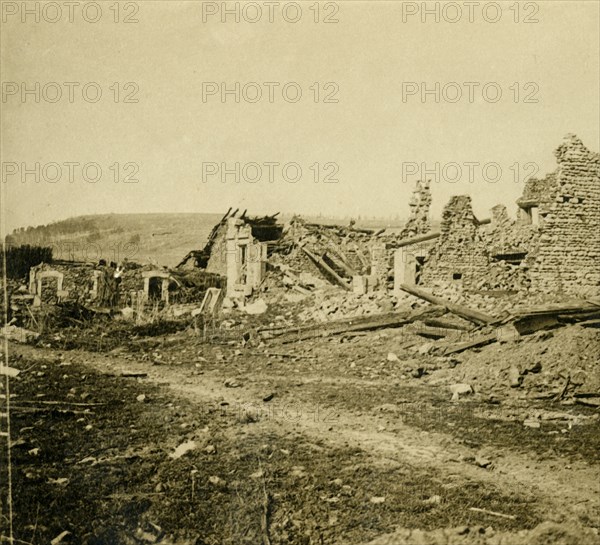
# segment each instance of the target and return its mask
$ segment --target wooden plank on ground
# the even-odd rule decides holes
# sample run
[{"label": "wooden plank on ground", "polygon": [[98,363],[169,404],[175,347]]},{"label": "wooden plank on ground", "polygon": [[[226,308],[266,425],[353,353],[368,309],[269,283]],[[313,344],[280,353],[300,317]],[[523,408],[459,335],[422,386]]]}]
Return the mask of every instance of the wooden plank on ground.
[{"label": "wooden plank on ground", "polygon": [[425,325],[433,327],[438,327],[466,331],[473,329],[473,326],[470,324],[459,324],[455,322],[442,318],[434,318],[430,319],[424,320]]},{"label": "wooden plank on ground", "polygon": [[272,342],[284,344],[315,338],[322,338],[351,332],[364,331],[371,331],[386,328],[396,328],[432,315],[442,313],[443,309],[434,306],[423,311],[415,312],[389,313],[366,317],[360,317],[338,321],[329,322],[325,324],[315,324],[311,326],[300,328],[291,328],[272,339]]},{"label": "wooden plank on ground", "polygon": [[434,339],[438,339],[451,337],[456,338],[462,334],[461,330],[444,328],[440,327],[432,327],[423,325],[411,330],[411,334],[412,333],[419,335],[426,338]]},{"label": "wooden plank on ground", "polygon": [[405,284],[401,284],[400,288],[410,294],[436,305],[444,307],[450,312],[480,325],[486,325],[494,323],[498,321],[498,318],[491,316],[465,306],[452,303],[443,299],[432,295],[425,291],[414,286],[410,286]]},{"label": "wooden plank on ground", "polygon": [[560,303],[556,303],[545,305],[541,305],[530,307],[523,307],[514,309],[511,314],[516,317],[536,315],[545,314],[543,315],[560,314],[565,314],[591,312],[598,310],[598,305],[593,302],[593,300],[577,300]]},{"label": "wooden plank on ground", "polygon": [[533,315],[525,316],[517,318],[513,323],[514,326],[520,335],[527,335],[543,329],[549,329],[557,326],[559,323],[556,315],[535,314]]},{"label": "wooden plank on ground", "polygon": [[446,355],[454,354],[473,348],[481,347],[490,344],[497,341],[497,336],[495,332],[490,334],[484,335],[470,341],[463,342],[448,346],[444,351],[443,354]]}]

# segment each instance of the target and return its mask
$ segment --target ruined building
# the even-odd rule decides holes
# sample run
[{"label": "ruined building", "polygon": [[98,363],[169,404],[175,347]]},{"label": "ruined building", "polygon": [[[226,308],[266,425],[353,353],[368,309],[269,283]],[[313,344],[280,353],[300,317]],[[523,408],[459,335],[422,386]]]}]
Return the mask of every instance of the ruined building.
[{"label": "ruined building", "polygon": [[479,222],[473,213],[470,196],[456,196],[451,198],[443,210],[440,235],[435,244],[427,255],[422,277],[422,283],[434,286],[460,281],[465,287],[474,287],[481,278],[485,276],[488,268],[490,259],[487,251],[485,239],[481,231]]},{"label": "ruined building", "polygon": [[272,244],[280,238],[283,228],[276,220],[277,215],[251,218],[246,216],[245,211],[237,218],[237,210],[232,213],[230,208],[220,222],[215,225],[208,238],[207,242],[202,250],[190,252],[177,267],[182,269],[199,267],[208,273],[218,275],[226,279],[227,293],[229,297],[239,297],[251,295],[253,291],[260,286],[266,274],[266,268],[270,243]]},{"label": "ruined building", "polygon": [[[412,215],[405,232],[410,238],[399,241],[395,257],[395,282],[440,287],[455,285],[468,290],[561,293],[578,296],[600,293],[600,154],[589,151],[575,135],[568,135],[555,152],[559,168],[542,179],[531,179],[527,181],[521,198],[517,200],[518,209],[517,218],[512,220],[503,204],[491,209],[491,219],[479,220],[474,216],[469,196],[453,196],[444,208],[440,231],[418,236],[414,226],[418,224]],[[424,199],[417,208],[419,215],[426,216],[430,200]],[[424,187],[418,185],[416,203]]]},{"label": "ruined building", "polygon": [[547,185],[548,198],[541,202],[539,212],[541,225],[539,244],[535,257],[535,262],[531,271],[532,289],[542,291],[556,291],[581,295],[599,292],[600,285],[600,155],[587,149],[576,135],[568,135],[555,153],[559,166]]}]

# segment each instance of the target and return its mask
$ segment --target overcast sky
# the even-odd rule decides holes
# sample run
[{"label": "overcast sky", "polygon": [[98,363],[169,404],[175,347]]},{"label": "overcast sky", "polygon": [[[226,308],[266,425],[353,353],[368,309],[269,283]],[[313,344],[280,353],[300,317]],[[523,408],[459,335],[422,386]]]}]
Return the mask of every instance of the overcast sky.
[{"label": "overcast sky", "polygon": [[[538,177],[555,168],[553,152],[567,132],[577,133],[591,150],[599,150],[599,3],[595,1],[552,1],[521,3],[519,13],[503,1],[499,21],[494,7],[484,2],[470,13],[466,4],[427,4],[440,10],[440,21],[411,12],[422,4],[393,1],[346,1],[330,3],[298,2],[301,9],[283,2],[272,6],[272,23],[268,6],[261,2],[261,19],[255,6],[228,2],[228,8],[241,7],[239,23],[231,13],[223,23],[220,2],[146,0],[111,10],[115,2],[105,2],[99,22],[87,22],[79,8],[71,15],[63,2],[40,12],[40,22],[19,12],[21,2],[4,2],[2,30],[2,137],[3,187],[2,212],[7,229],[41,224],[81,214],[140,212],[224,212],[230,205],[256,213],[277,211],[362,216],[407,216],[410,193],[423,165],[429,170],[440,164],[440,173],[421,173],[433,180],[433,214],[437,216],[451,194],[471,193],[478,216],[487,217],[492,206],[500,202],[513,208],[527,173],[539,167]],[[203,163],[224,163],[231,169],[236,162],[261,164],[262,180],[236,182],[230,173],[222,184],[219,173],[203,176]],[[84,180],[81,167],[73,164],[73,182],[66,162],[100,164],[103,176],[96,184]],[[58,175],[51,163],[61,164],[61,179],[53,183],[34,173],[21,180],[21,164],[34,171],[36,161],[50,180]],[[236,81],[246,88],[237,104],[233,95],[202,95],[225,84],[232,90]],[[302,169],[302,178],[294,183],[284,180],[281,165],[296,162]],[[32,90],[40,82],[39,103],[34,94],[20,95],[25,83]],[[440,101],[432,94],[421,97],[423,85],[433,90],[439,81]],[[256,177],[256,168],[249,165],[239,176]],[[492,183],[498,173],[487,163],[497,163],[503,170],[499,181]],[[462,181],[452,182],[458,171],[447,163],[461,165]],[[285,173],[292,180],[298,172],[290,166]],[[92,8],[84,14],[91,20],[98,17]],[[96,178],[95,168],[88,167],[88,179]],[[99,102],[93,102],[97,88],[103,92]],[[123,183],[128,173],[139,182]],[[338,183],[323,183],[328,174]],[[303,97],[293,103],[299,87]],[[263,97],[254,101],[259,86]],[[123,23],[126,16],[139,22]],[[55,101],[57,87],[63,97]],[[494,103],[499,88],[503,96]]]}]

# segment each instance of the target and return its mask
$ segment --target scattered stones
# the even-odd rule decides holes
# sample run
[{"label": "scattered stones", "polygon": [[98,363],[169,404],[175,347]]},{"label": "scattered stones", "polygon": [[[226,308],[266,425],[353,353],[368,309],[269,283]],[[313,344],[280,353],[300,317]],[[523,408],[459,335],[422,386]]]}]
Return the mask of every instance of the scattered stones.
[{"label": "scattered stones", "polygon": [[452,401],[458,401],[462,395],[463,396],[468,395],[473,393],[473,389],[469,384],[463,383],[458,383],[450,386],[450,390],[452,394]]},{"label": "scattered stones", "polygon": [[527,427],[539,429],[541,427],[541,423],[538,420],[534,419],[526,419],[523,423],[524,426]]},{"label": "scattered stones", "polygon": [[242,309],[246,314],[253,315],[257,315],[264,314],[267,310],[268,307],[266,302],[262,299],[258,299],[252,303],[245,305]]},{"label": "scattered stones", "polygon": [[475,464],[480,467],[484,468],[488,468],[492,465],[492,461],[485,457],[478,454],[475,458]]},{"label": "scattered stones", "polygon": [[53,539],[51,540],[50,544],[53,545],[58,545],[64,543],[66,539],[70,534],[71,536],[71,532],[65,530]]},{"label": "scattered stones", "polygon": [[511,388],[517,388],[521,386],[523,379],[519,370],[515,365],[514,365],[509,368],[508,374],[509,384]]},{"label": "scattered stones", "polygon": [[187,453],[197,448],[197,444],[192,440],[183,443],[178,446],[173,453],[168,456],[175,460],[180,458]]},{"label": "scattered stones", "polygon": [[210,476],[208,480],[213,485],[218,488],[219,488],[223,489],[227,487],[227,482],[218,476]]},{"label": "scattered stones", "polygon": [[541,372],[542,368],[542,364],[538,361],[536,361],[525,366],[523,372],[524,374],[531,373],[537,373]]}]

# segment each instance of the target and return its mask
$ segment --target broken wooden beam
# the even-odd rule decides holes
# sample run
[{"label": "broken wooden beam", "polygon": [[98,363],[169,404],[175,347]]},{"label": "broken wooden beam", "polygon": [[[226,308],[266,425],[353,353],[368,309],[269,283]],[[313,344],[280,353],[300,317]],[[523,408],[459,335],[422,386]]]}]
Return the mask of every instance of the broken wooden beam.
[{"label": "broken wooden beam", "polygon": [[455,322],[441,318],[434,318],[430,319],[424,320],[424,324],[428,326],[434,327],[438,327],[457,330],[466,331],[473,329],[473,326],[470,324],[459,324]]},{"label": "broken wooden beam", "polygon": [[366,331],[371,331],[386,328],[397,328],[429,316],[443,314],[443,309],[439,307],[433,307],[417,312],[413,311],[400,313],[396,312],[364,317],[358,317],[298,328],[291,328],[278,333],[278,336],[272,339],[274,342],[282,344],[316,338],[328,337],[351,332]]},{"label": "broken wooden beam", "polygon": [[423,325],[411,330],[411,333],[427,338],[431,339],[454,338],[458,338],[463,332],[459,330],[455,329],[451,329],[440,327],[434,327]]},{"label": "broken wooden beam", "polygon": [[539,330],[553,328],[559,325],[559,323],[556,315],[548,314],[532,314],[532,315],[520,317],[513,321],[513,325],[520,335],[525,335],[533,333]]},{"label": "broken wooden beam", "polygon": [[345,261],[342,256],[338,255],[338,252],[335,252],[330,249],[323,255],[323,260],[327,259],[331,261],[335,265],[344,271],[347,276],[351,277],[357,274]]},{"label": "broken wooden beam", "polygon": [[435,239],[441,236],[441,231],[434,231],[423,235],[419,235],[403,239],[402,239],[394,244],[393,245],[394,248],[398,248],[411,245],[420,243]]},{"label": "broken wooden beam", "polygon": [[530,307],[523,307],[514,309],[511,313],[514,317],[519,317],[537,315],[558,315],[575,314],[598,311],[598,304],[594,303],[593,300],[580,300],[576,301],[571,301],[563,303],[556,303],[545,305]]},{"label": "broken wooden beam", "polygon": [[471,507],[470,510],[476,512],[480,513],[508,519],[512,520],[516,520],[516,516],[488,510],[486,509]]},{"label": "broken wooden beam", "polygon": [[600,319],[593,319],[591,320],[587,320],[579,323],[580,326],[585,327],[600,328]]},{"label": "broken wooden beam", "polygon": [[300,247],[304,253],[319,267],[324,270],[327,275],[334,279],[337,284],[341,287],[348,291],[351,289],[350,285],[340,276],[320,257],[314,254],[304,246]]},{"label": "broken wooden beam", "polygon": [[458,343],[448,346],[444,349],[443,354],[445,356],[458,353],[473,348],[481,347],[490,344],[497,341],[497,337],[496,333],[490,333],[492,334],[483,335],[472,340]]},{"label": "broken wooden beam", "polygon": [[429,302],[435,305],[444,307],[450,312],[477,324],[482,325],[486,325],[494,323],[498,321],[497,318],[469,308],[463,305],[459,305],[432,295],[425,291],[415,287],[404,284],[400,284],[400,288],[405,292]]}]

